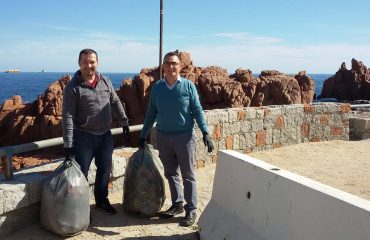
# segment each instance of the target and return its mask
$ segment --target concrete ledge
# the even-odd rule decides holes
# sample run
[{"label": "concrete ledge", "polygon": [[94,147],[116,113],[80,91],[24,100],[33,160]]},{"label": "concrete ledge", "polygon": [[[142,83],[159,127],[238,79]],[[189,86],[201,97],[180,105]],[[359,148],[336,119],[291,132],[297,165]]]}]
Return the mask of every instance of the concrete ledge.
[{"label": "concrete ledge", "polygon": [[370,239],[370,201],[358,197],[320,183],[278,168],[274,166],[234,151],[220,151],[215,176],[212,198],[199,219],[200,235],[201,239],[209,240],[238,239],[264,240],[271,239],[294,239],[309,240],[313,239],[338,240],[357,240]]},{"label": "concrete ledge", "polygon": [[[5,181],[4,175],[0,175],[0,237],[4,236],[9,233],[23,227],[30,222],[39,220],[41,189],[42,180],[56,168],[62,161],[62,159],[58,159],[51,163],[22,170],[14,173],[15,181]],[[122,148],[120,149],[115,149],[113,155],[113,161],[110,187],[109,191],[112,192],[120,190],[123,188],[123,180],[127,161],[137,149],[135,148]],[[90,199],[93,200],[93,187],[96,169],[95,164],[92,163],[89,171]]]}]

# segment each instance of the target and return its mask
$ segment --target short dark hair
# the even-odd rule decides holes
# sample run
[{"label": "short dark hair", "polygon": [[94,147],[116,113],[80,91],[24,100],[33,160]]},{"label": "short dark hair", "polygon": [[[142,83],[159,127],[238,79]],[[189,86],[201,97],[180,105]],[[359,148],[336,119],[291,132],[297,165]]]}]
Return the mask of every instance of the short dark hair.
[{"label": "short dark hair", "polygon": [[178,50],[174,51],[172,51],[167,53],[164,57],[163,61],[165,61],[166,58],[173,56],[177,56],[177,57],[179,60],[180,62],[180,56]]},{"label": "short dark hair", "polygon": [[81,50],[79,54],[79,58],[78,60],[80,63],[81,57],[82,55],[89,54],[94,54],[96,55],[96,59],[98,60],[98,56],[97,52],[92,49],[90,49],[86,48],[86,49]]}]

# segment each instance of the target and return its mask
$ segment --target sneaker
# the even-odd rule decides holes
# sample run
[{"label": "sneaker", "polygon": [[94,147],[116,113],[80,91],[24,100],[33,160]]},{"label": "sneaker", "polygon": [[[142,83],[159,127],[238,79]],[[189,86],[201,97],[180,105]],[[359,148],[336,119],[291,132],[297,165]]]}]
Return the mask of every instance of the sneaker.
[{"label": "sneaker", "polygon": [[161,213],[160,212],[160,217],[163,218],[170,218],[175,216],[176,215],[180,214],[184,212],[184,209],[182,204],[178,205],[173,205],[167,210]]},{"label": "sneaker", "polygon": [[102,211],[108,214],[109,215],[115,215],[117,212],[115,208],[111,205],[108,199],[106,199],[106,200],[100,203],[97,203],[96,206],[97,209]]},{"label": "sneaker", "polygon": [[185,217],[184,218],[180,223],[181,226],[188,227],[194,224],[196,219],[196,213],[195,211],[193,212],[187,212]]}]

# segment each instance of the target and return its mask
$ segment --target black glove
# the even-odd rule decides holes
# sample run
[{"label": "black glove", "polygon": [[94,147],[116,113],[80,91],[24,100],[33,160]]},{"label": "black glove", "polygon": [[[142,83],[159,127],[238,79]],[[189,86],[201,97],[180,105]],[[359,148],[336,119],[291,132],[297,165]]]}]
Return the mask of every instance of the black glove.
[{"label": "black glove", "polygon": [[140,137],[139,140],[139,148],[144,148],[146,140],[145,138]]},{"label": "black glove", "polygon": [[129,137],[129,133],[130,131],[129,126],[125,126],[121,127],[123,128],[123,135],[127,140]]},{"label": "black glove", "polygon": [[74,156],[74,148],[72,147],[68,148],[64,148],[64,153],[65,161],[72,161],[72,160]]},{"label": "black glove", "polygon": [[203,141],[206,147],[208,148],[208,152],[211,153],[213,151],[214,147],[211,139],[208,133],[203,133]]}]

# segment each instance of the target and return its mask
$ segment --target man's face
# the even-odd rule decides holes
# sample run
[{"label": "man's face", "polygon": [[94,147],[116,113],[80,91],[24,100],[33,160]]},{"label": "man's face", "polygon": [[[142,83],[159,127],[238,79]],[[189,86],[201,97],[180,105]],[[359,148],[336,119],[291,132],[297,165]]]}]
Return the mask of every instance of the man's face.
[{"label": "man's face", "polygon": [[98,64],[98,60],[97,59],[96,54],[92,53],[92,54],[82,54],[79,62],[80,70],[83,76],[90,76],[95,74],[97,69]]},{"label": "man's face", "polygon": [[170,56],[164,59],[163,70],[165,74],[166,77],[178,77],[181,70],[180,61],[178,57],[176,56]]}]

